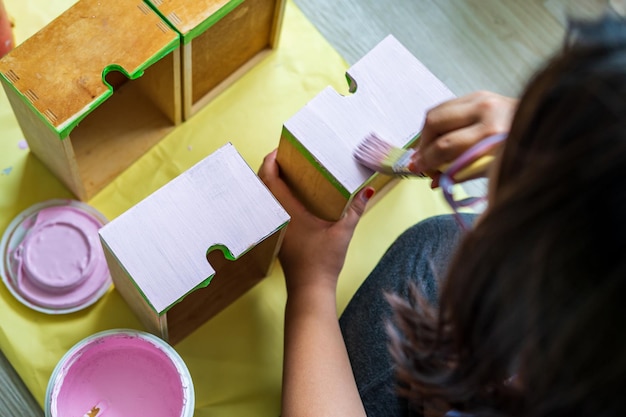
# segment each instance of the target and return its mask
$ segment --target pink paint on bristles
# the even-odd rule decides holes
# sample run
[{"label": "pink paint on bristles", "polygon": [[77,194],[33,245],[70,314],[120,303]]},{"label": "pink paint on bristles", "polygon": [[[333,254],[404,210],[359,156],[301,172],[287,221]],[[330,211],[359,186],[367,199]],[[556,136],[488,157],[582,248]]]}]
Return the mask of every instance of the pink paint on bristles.
[{"label": "pink paint on bristles", "polygon": [[391,147],[388,143],[379,138],[376,134],[370,133],[358,146],[354,154],[357,161],[369,168],[378,172],[378,168],[386,157]]},{"label": "pink paint on bristles", "polygon": [[375,171],[389,175],[404,176],[423,176],[423,174],[415,173],[409,170],[412,155],[416,152],[412,149],[402,149],[390,144],[374,133],[370,133],[357,147],[354,153],[355,159],[363,165]]}]

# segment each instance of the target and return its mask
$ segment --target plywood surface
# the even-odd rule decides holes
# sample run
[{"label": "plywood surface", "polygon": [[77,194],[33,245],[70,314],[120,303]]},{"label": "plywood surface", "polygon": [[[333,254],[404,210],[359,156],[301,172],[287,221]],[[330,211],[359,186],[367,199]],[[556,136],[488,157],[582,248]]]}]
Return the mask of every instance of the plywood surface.
[{"label": "plywood surface", "polygon": [[82,0],[76,4],[1,60],[0,71],[6,80],[11,83],[54,128],[61,131],[89,113],[94,106],[112,93],[111,88],[103,83],[103,74],[109,65],[122,70],[132,78],[141,75],[141,69],[178,46],[178,35],[165,24],[147,5],[140,1],[112,1]]},{"label": "plywood surface", "polygon": [[184,77],[190,77],[192,88],[191,102],[195,103],[208,93],[232,73],[260,52],[271,47],[272,32],[275,14],[276,1],[270,0],[247,0],[213,25],[209,30],[198,36],[191,43],[191,67]]},{"label": "plywood surface", "polygon": [[193,31],[201,26],[205,27],[210,26],[216,22],[245,0],[146,0],[154,7],[158,10],[161,15],[171,23],[182,35],[187,36]]},{"label": "plywood surface", "polygon": [[208,251],[219,245],[225,249],[227,258],[235,259],[284,226],[290,218],[231,144],[219,149],[102,228],[100,234],[103,241],[131,277],[157,314],[161,314],[196,287],[206,285],[216,271],[205,258]]},{"label": "plywood surface", "polygon": [[348,70],[352,94],[344,97],[330,87],[325,89],[284,124],[285,128],[311,156],[311,163],[318,164],[332,176],[345,193],[351,195],[363,186],[373,173],[356,162],[352,154],[361,141],[370,133],[374,133],[398,147],[405,147],[419,136],[427,110],[454,97],[453,93],[403,46],[395,37],[389,35]]},{"label": "plywood surface", "polygon": [[[88,201],[98,192],[149,150],[153,146],[165,137],[174,127],[170,118],[157,108],[156,104],[142,93],[140,84],[138,80],[126,83],[78,125],[64,141],[71,141],[80,175],[79,178],[85,190],[85,195],[77,195]],[[170,87],[167,95],[171,100],[178,94]],[[149,77],[149,69],[143,77]],[[165,85],[171,85],[171,78]],[[180,113],[179,109],[174,113]],[[29,137],[29,143],[33,140]]]}]

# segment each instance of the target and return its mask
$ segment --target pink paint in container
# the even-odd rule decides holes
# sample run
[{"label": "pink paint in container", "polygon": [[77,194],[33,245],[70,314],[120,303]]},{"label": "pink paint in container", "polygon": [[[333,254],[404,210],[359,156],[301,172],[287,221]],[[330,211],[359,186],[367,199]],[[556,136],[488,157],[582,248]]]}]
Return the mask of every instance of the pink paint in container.
[{"label": "pink paint in container", "polygon": [[167,417],[193,417],[195,401],[193,385],[188,369],[182,359],[170,345],[153,335],[140,331],[119,329],[101,332],[86,338],[70,349],[56,366],[48,383],[45,406],[45,417],[123,417],[136,416]]},{"label": "pink paint in container", "polygon": [[9,224],[0,241],[0,273],[3,282],[16,299],[32,309],[49,314],[61,314],[74,312],[90,306],[103,296],[111,286],[112,282],[101,245],[99,241],[98,231],[107,221],[105,217],[92,207],[79,201],[56,199],[36,204],[23,211]]}]

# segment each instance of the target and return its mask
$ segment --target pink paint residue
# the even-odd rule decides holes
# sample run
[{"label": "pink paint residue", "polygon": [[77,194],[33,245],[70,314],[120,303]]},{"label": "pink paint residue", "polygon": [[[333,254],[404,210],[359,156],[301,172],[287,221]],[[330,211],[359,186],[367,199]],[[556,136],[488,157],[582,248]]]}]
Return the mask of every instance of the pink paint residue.
[{"label": "pink paint residue", "polygon": [[98,219],[79,209],[71,206],[52,206],[39,211],[33,219],[29,219],[28,229],[23,239],[12,253],[13,269],[16,273],[14,285],[19,294],[31,302],[39,306],[55,309],[71,308],[87,303],[111,280],[98,235],[98,231],[102,224]]},{"label": "pink paint residue", "polygon": [[26,140],[20,140],[18,143],[18,145],[19,149],[24,150],[28,149],[28,142],[27,144]]},{"label": "pink paint residue", "polygon": [[180,358],[169,345],[162,342],[160,347],[155,340],[149,340],[144,336],[122,331],[95,337],[74,351],[70,351],[56,369],[50,382],[47,401],[51,417],[59,417],[84,416],[96,407],[101,410],[96,416],[113,417],[147,416],[152,417],[177,417],[192,416],[194,403],[193,386],[186,367]]}]

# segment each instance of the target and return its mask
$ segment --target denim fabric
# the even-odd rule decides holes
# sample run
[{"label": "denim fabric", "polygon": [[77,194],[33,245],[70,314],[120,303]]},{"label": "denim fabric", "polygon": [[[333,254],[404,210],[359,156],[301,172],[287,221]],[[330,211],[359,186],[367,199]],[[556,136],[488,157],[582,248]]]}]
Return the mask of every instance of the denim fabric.
[{"label": "denim fabric", "polygon": [[455,410],[451,410],[447,412],[444,417],[472,417],[475,415],[473,414],[461,412]]},{"label": "denim fabric", "polygon": [[[403,297],[408,297],[408,282],[415,282],[431,302],[436,304],[439,284],[439,279],[445,276],[447,265],[462,232],[453,216],[445,215],[426,219],[404,232],[390,247],[354,295],[340,318],[340,324],[359,391],[369,417],[386,416],[413,416],[418,415],[410,410],[406,401],[397,397],[394,392],[395,388],[394,369],[388,350],[385,323],[391,319],[391,309],[384,296],[385,292],[398,294]],[[476,216],[465,215],[470,224]]]}]

